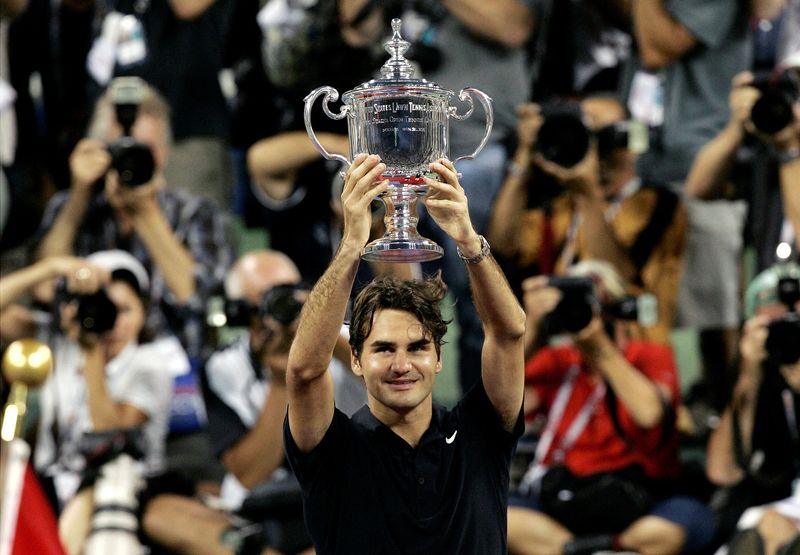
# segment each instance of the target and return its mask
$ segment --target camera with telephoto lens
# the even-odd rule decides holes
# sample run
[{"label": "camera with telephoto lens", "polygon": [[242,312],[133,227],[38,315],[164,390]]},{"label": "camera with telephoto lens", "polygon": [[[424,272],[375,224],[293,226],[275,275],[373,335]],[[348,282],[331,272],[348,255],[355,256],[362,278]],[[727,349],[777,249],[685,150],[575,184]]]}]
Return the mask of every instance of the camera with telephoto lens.
[{"label": "camera with telephoto lens", "polygon": [[580,276],[558,276],[549,278],[548,285],[560,289],[562,298],[553,310],[543,318],[542,325],[546,334],[551,335],[564,332],[575,333],[583,329],[589,324],[597,312],[610,319],[632,321],[637,321],[644,326],[654,325],[657,319],[657,307],[655,297],[651,294],[636,296],[628,295],[614,301],[601,304],[595,294],[594,282],[590,277]]},{"label": "camera with telephoto lens", "polygon": [[644,123],[632,120],[618,121],[593,131],[586,125],[580,106],[577,102],[557,102],[542,105],[541,114],[544,120],[538,132],[534,148],[542,157],[563,167],[573,167],[584,159],[589,149],[593,137],[596,142],[600,159],[608,157],[616,148],[626,148],[638,154],[648,151],[650,141],[649,130]]},{"label": "camera with telephoto lens", "polygon": [[294,284],[283,284],[272,287],[264,293],[260,302],[256,306],[243,299],[225,300],[225,309],[226,325],[234,327],[249,327],[255,318],[262,318],[270,317],[284,326],[288,326],[298,318],[303,305],[302,301],[298,300],[296,293],[304,289]]},{"label": "camera with telephoto lens", "polygon": [[750,86],[757,88],[761,93],[760,97],[756,100],[751,109],[750,120],[755,128],[763,133],[770,135],[777,133],[791,124],[794,119],[793,105],[800,100],[800,77],[795,70],[787,70],[778,74],[768,73],[760,73],[756,74]]},{"label": "camera with telephoto lens", "polygon": [[137,117],[139,106],[144,99],[146,92],[146,85],[139,77],[118,77],[113,80],[109,87],[109,95],[116,114],[117,119],[123,130],[123,136],[109,145],[108,150],[111,156],[111,167],[117,171],[121,185],[128,187],[135,187],[140,186],[150,181],[154,175],[155,163],[151,149],[148,145],[137,142],[131,135],[131,130]]},{"label": "camera with telephoto lens", "polygon": [[574,333],[586,327],[599,309],[599,304],[594,293],[594,284],[591,278],[585,277],[558,276],[549,278],[548,285],[561,291],[562,297],[554,309],[543,318],[542,325],[548,334],[554,334],[564,332]]},{"label": "camera with telephoto lens", "polygon": [[777,364],[793,364],[800,361],[800,314],[795,309],[795,305],[800,299],[800,278],[794,277],[781,277],[778,282],[778,297],[781,303],[787,306],[789,310],[782,318],[772,322],[768,326],[768,334],[765,346],[768,358]]}]

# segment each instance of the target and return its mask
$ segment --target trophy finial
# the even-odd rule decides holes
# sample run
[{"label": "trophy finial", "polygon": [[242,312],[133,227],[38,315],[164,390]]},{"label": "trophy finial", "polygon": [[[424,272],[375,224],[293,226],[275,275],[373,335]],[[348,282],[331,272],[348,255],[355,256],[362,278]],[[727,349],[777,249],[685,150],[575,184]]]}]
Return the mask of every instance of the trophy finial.
[{"label": "trophy finial", "polygon": [[53,366],[52,352],[48,346],[34,339],[22,339],[13,342],[7,348],[2,360],[2,367],[3,375],[11,385],[8,398],[8,402],[3,411],[2,422],[0,429],[0,439],[11,442],[15,437],[19,437],[22,430],[23,419],[27,409],[27,394],[28,388],[40,385],[46,380]]},{"label": "trophy finial", "polygon": [[385,43],[385,49],[392,56],[383,66],[381,70],[382,76],[387,79],[407,79],[413,77],[414,73],[414,69],[404,55],[410,46],[409,42],[403,39],[400,32],[402,23],[400,18],[393,18],[391,24],[393,33],[391,39]]},{"label": "trophy finial", "polygon": [[47,378],[53,368],[53,359],[51,350],[47,345],[34,339],[21,339],[13,342],[7,348],[2,360],[2,373],[9,383],[21,382],[30,387],[40,386]]}]

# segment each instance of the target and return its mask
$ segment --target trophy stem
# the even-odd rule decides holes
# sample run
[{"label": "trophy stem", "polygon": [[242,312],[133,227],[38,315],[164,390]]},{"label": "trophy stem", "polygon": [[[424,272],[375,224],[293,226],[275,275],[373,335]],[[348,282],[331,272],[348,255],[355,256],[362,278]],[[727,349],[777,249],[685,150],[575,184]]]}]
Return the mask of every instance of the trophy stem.
[{"label": "trophy stem", "polygon": [[416,227],[418,220],[416,208],[419,194],[414,191],[402,190],[394,192],[392,195],[386,195],[382,197],[386,211],[384,218],[384,222],[387,235],[399,239],[415,237],[419,237]]},{"label": "trophy stem", "polygon": [[421,262],[439,259],[443,254],[443,249],[436,243],[421,236],[418,232],[416,227],[418,222],[417,211],[417,202],[423,191],[407,187],[392,187],[389,191],[380,197],[384,204],[385,210],[384,223],[386,231],[383,237],[368,244],[362,252],[362,259],[370,261],[397,262]]}]

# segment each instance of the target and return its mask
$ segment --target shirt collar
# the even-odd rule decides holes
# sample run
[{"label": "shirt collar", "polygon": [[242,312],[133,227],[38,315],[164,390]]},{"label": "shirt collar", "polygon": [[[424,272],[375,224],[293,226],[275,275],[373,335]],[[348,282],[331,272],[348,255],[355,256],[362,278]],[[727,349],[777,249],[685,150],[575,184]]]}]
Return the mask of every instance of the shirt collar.
[{"label": "shirt collar", "polygon": [[[352,415],[353,423],[372,433],[388,433],[396,435],[393,431],[374,416],[369,409],[369,405],[365,405]],[[434,403],[433,408],[431,422],[428,428],[424,433],[420,441],[420,445],[430,440],[434,440],[444,436],[443,428],[445,417],[447,411],[444,407]]]}]

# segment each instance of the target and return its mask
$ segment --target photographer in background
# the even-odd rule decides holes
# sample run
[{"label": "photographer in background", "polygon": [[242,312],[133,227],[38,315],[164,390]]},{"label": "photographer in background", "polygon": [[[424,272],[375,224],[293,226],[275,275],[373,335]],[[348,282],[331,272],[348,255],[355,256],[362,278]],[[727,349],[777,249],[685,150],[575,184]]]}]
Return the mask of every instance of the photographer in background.
[{"label": "photographer in background", "polygon": [[624,284],[609,262],[588,260],[571,267],[566,278],[533,277],[526,280],[524,302],[527,318],[526,329],[548,334],[568,332],[568,344],[541,347],[526,363],[525,420],[545,419],[534,457],[516,496],[510,498],[508,515],[509,553],[587,555],[604,550],[634,551],[644,555],[700,552],[713,537],[713,515],[699,500],[678,494],[678,437],[675,426],[675,411],[679,402],[679,384],[671,350],[662,344],[630,339],[623,321],[608,315],[606,307],[625,296]]},{"label": "photographer in background", "polygon": [[[145,530],[156,542],[183,554],[206,553],[209,546],[217,546],[221,553],[233,552],[237,542],[269,546],[283,553],[296,553],[312,545],[303,525],[300,490],[284,463],[282,425],[286,410],[285,367],[297,317],[307,294],[300,284],[300,275],[296,267],[286,255],[277,251],[257,250],[246,253],[234,264],[225,281],[228,326],[247,326],[247,333],[231,345],[213,353],[205,368],[209,431],[213,447],[228,471],[222,483],[221,500],[225,512],[213,510],[194,498],[164,495],[150,503],[146,513]],[[330,363],[335,385],[336,405],[349,415],[366,403],[365,385],[346,366],[350,356],[346,332],[339,341],[338,358]],[[261,525],[241,528],[230,515],[238,514]],[[274,502],[276,495],[283,498],[283,513],[276,516]],[[201,517],[209,524],[200,531],[193,524]]]},{"label": "photographer in background", "polygon": [[489,224],[489,238],[500,255],[517,267],[520,278],[537,274],[560,274],[576,261],[587,259],[606,260],[614,266],[632,292],[654,294],[657,300],[658,316],[655,325],[640,330],[646,339],[669,344],[681,274],[686,232],[686,218],[683,206],[677,196],[667,189],[641,180],[636,173],[637,151],[641,151],[648,140],[626,117],[625,107],[613,96],[595,96],[584,99],[579,105],[569,103],[542,107],[532,104],[519,107],[518,145],[505,181],[496,201]]},{"label": "photographer in background", "polygon": [[734,78],[729,95],[730,117],[728,123],[716,137],[702,148],[695,159],[686,184],[686,194],[705,199],[726,198],[745,198],[748,202],[748,243],[756,249],[758,271],[768,268],[775,262],[776,248],[781,242],[800,244],[800,51],[793,67],[778,68],[775,72],[755,74],[743,71]]},{"label": "photographer in background", "polygon": [[729,551],[730,555],[795,554],[800,547],[800,437],[800,313],[800,265],[784,262],[763,271],[752,280],[744,296],[747,317],[739,344],[740,357],[739,374],[731,401],[722,414],[720,424],[711,435],[707,451],[707,474],[713,483],[730,488],[730,503],[723,506],[720,519],[723,538],[728,539],[737,520],[740,533],[735,536]]},{"label": "photographer in background", "polygon": [[[120,248],[133,254],[145,267],[151,277],[149,326],[157,335],[170,330],[178,336],[191,357],[201,357],[207,295],[220,286],[234,255],[232,232],[228,220],[210,201],[165,189],[163,170],[168,158],[171,139],[168,106],[155,90],[137,78],[114,79],[97,104],[87,138],[80,141],[70,157],[71,185],[69,190],[56,194],[48,205],[42,224],[38,257],[72,254],[82,256],[98,250]],[[39,292],[45,301],[52,293]]]},{"label": "photographer in background", "polygon": [[[111,446],[87,451],[84,447],[88,435],[140,428],[143,441],[131,453],[141,448],[142,467],[134,471],[146,477],[164,471],[164,455],[172,391],[171,374],[164,368],[166,358],[173,365],[175,355],[185,355],[178,349],[177,354],[166,339],[147,343],[148,334],[145,325],[149,278],[143,266],[128,253],[118,250],[93,253],[59,292],[60,330],[52,342],[54,371],[42,388],[40,396],[40,416],[33,460],[35,469],[41,478],[51,484],[56,498],[61,540],[69,554],[83,553],[84,544],[91,535],[93,512],[105,508],[96,502],[94,483],[101,477],[105,451]],[[117,492],[135,507],[137,491],[133,488],[127,491]],[[96,266],[111,274],[105,283]],[[131,484],[136,481],[134,476],[126,476],[124,482]],[[136,535],[135,523],[130,531]]]}]

